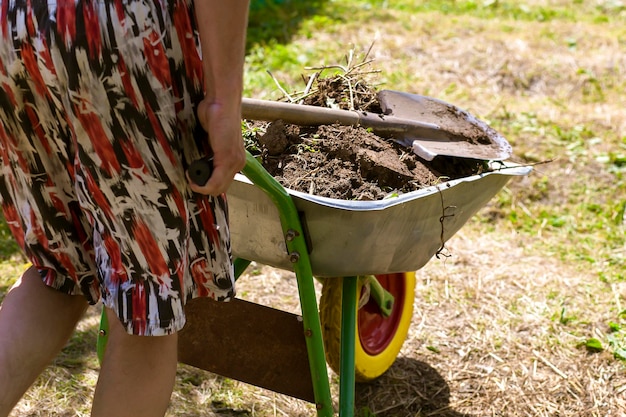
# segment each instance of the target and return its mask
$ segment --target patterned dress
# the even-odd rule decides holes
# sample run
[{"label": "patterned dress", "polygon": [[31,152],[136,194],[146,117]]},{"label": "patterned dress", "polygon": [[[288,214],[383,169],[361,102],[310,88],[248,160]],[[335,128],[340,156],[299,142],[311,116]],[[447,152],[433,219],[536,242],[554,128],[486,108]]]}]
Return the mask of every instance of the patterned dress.
[{"label": "patterned dress", "polygon": [[105,305],[115,310],[129,333],[140,335],[168,335],[184,327],[184,302],[198,295],[224,301],[234,296],[234,283],[225,196],[211,197],[192,194],[184,173],[189,162],[209,153],[208,141],[195,119],[195,108],[203,93],[202,66],[191,0],[0,0],[0,195],[3,213],[14,235],[46,284],[68,294],[83,294],[92,305],[102,299]]}]

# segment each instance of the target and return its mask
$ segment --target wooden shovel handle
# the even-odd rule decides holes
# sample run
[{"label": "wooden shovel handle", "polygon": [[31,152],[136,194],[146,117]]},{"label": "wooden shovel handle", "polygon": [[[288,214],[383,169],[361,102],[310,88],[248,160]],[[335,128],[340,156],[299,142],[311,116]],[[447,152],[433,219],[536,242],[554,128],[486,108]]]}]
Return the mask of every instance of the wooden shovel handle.
[{"label": "wooden shovel handle", "polygon": [[337,123],[343,125],[362,126],[366,128],[371,128],[378,134],[382,136],[391,136],[400,138],[409,133],[413,135],[420,133],[425,137],[440,137],[440,128],[434,124],[399,118],[372,113],[326,108],[317,106],[303,105],[246,98],[242,99],[242,117],[253,120],[274,121],[280,119],[288,123],[306,126],[314,126]]}]

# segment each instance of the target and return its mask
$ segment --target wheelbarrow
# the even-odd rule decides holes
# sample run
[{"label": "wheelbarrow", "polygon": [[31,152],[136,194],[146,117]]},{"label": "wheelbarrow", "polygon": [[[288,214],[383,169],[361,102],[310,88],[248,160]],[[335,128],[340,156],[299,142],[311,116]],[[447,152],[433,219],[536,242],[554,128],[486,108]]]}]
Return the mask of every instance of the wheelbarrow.
[{"label": "wheelbarrow", "polygon": [[[235,273],[238,279],[252,261],[295,272],[301,310],[299,315],[238,299],[225,303],[204,299],[194,299],[186,307],[188,321],[179,338],[179,361],[227,377],[314,403],[319,417],[335,416],[326,363],[339,375],[339,417],[354,416],[355,382],[376,379],[392,365],[407,335],[413,312],[415,273],[442,249],[444,243],[452,236],[513,177],[527,175],[531,169],[506,162],[491,162],[493,170],[482,174],[450,181],[381,201],[347,201],[314,196],[283,188],[252,155],[248,154],[245,168],[236,177],[228,192],[232,245],[235,258]],[[102,357],[108,325],[103,314],[97,352]],[[318,305],[315,287],[315,279],[322,281],[322,294]]]}]

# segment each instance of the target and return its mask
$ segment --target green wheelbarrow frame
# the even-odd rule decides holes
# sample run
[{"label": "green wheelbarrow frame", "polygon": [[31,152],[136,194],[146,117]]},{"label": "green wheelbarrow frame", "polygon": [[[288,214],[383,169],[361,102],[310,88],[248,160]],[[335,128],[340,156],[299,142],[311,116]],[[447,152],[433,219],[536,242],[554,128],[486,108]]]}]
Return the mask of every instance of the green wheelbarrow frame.
[{"label": "green wheelbarrow frame", "polygon": [[[335,415],[333,408],[321,326],[314,286],[314,280],[305,235],[298,212],[289,194],[262,166],[252,155],[248,153],[245,169],[241,172],[270,197],[277,207],[288,252],[296,277],[302,314],[302,321],[317,412],[317,417],[331,417]],[[357,277],[345,277],[343,281],[341,337],[341,355],[339,393],[339,417],[349,417],[354,415],[355,380],[355,345],[356,341]],[[103,309],[97,345],[98,358],[102,360],[108,337],[108,321]],[[245,270],[251,261],[239,258],[235,260],[235,275],[237,279]],[[383,290],[383,298],[387,299],[392,296]]]}]

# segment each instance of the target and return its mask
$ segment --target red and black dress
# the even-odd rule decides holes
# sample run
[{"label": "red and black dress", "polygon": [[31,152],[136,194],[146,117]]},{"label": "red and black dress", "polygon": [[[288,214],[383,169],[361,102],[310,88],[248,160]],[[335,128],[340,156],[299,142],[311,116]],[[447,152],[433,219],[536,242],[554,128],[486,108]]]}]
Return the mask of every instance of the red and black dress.
[{"label": "red and black dress", "polygon": [[185,177],[186,164],[207,153],[208,143],[194,135],[197,125],[194,109],[203,95],[202,66],[191,0],[0,0],[0,195],[3,213],[17,240],[47,285],[69,294],[83,294],[91,304],[102,299],[105,305],[115,310],[129,333],[140,335],[167,335],[180,329],[185,324],[184,302],[200,295],[224,301],[234,296],[234,282],[225,196],[211,197],[192,194]]}]

